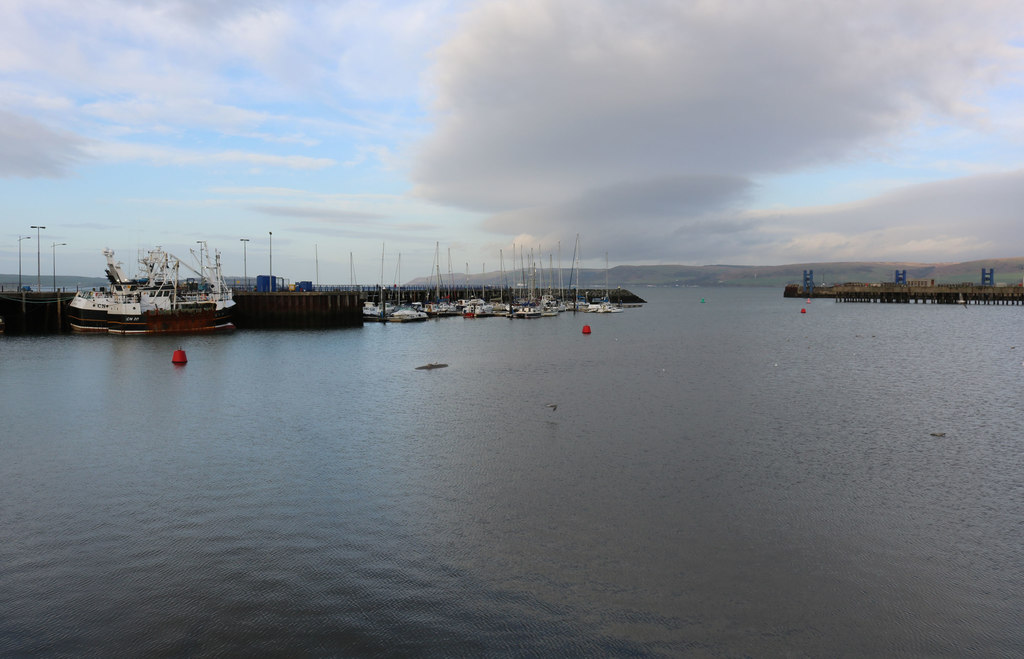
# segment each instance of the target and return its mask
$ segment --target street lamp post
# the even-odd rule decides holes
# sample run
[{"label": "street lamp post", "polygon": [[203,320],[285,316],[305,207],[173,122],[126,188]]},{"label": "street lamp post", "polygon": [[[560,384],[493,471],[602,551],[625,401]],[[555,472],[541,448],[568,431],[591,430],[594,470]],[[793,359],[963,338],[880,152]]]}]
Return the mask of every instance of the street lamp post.
[{"label": "street lamp post", "polygon": [[31,228],[36,228],[37,230],[37,291],[41,289],[41,277],[40,236],[40,230],[47,228],[44,226],[31,225]]},{"label": "street lamp post", "polygon": [[272,268],[272,232],[268,232],[269,236],[269,269],[270,287],[270,291],[272,292],[276,291],[276,287],[274,283]]},{"label": "street lamp post", "polygon": [[22,322],[24,322],[26,308],[25,294],[24,287],[22,283],[22,256],[21,241],[25,239],[31,239],[31,236],[27,236],[23,237],[19,235],[19,290],[21,297],[21,302]]},{"label": "street lamp post", "polygon": [[19,288],[18,286],[19,291],[23,291],[22,274],[22,252],[21,241],[27,239],[31,239],[31,236],[20,236],[20,234],[18,238],[19,246]]},{"label": "street lamp post", "polygon": [[248,289],[247,270],[247,242],[249,242],[249,238],[240,238],[240,241],[243,242],[243,278],[245,283],[246,289]]},{"label": "street lamp post", "polygon": [[57,291],[55,274],[55,246],[63,246],[68,244],[63,242],[61,243],[53,243],[52,246],[53,275],[53,289],[55,292]]},{"label": "street lamp post", "polygon": [[61,317],[62,313],[61,300],[56,286],[55,249],[56,246],[62,246],[68,243],[52,243],[52,250],[53,274],[53,288],[55,295],[55,302],[57,310],[57,323],[58,333],[62,330],[63,326]]}]

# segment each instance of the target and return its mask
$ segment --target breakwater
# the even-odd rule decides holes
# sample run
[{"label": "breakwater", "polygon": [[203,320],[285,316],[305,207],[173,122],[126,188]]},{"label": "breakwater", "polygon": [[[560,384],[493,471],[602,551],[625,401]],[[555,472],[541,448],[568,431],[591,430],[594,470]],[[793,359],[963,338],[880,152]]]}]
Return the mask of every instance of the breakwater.
[{"label": "breakwater", "polygon": [[240,329],[314,329],[362,326],[362,295],[356,291],[294,292],[236,292],[232,295],[236,303],[233,313],[234,324]]},{"label": "breakwater", "polygon": [[[366,300],[379,301],[382,290],[378,287],[359,287],[324,289],[311,292],[284,291],[274,292],[234,291],[233,321],[238,329],[311,329],[362,326],[362,305]],[[67,309],[76,293],[69,291],[46,292],[4,291],[0,293],[0,315],[4,320],[6,334],[46,334],[70,332]],[[384,296],[391,300],[426,302],[437,297],[434,288],[384,288]],[[639,304],[646,301],[627,290],[619,288],[608,290],[610,301],[619,304]],[[487,287],[482,292],[486,299],[508,299],[524,295],[520,290]],[[604,289],[580,290],[588,300],[604,297]],[[470,291],[469,295],[479,295],[481,290]]]},{"label": "breakwater", "polygon": [[[234,324],[241,329],[309,329],[362,326],[361,306],[365,296],[356,291],[256,293],[243,291],[234,293],[235,306],[232,315]],[[13,291],[0,294],[0,315],[4,320],[4,332],[11,335],[64,333],[71,331],[68,319],[68,306],[75,296],[75,292],[21,292]]]},{"label": "breakwater", "polygon": [[[519,288],[492,286],[488,285],[482,288],[458,289],[447,292],[441,291],[441,298],[452,299],[478,297],[491,302],[507,302],[511,300],[530,297],[529,291]],[[432,287],[400,287],[383,287],[383,295],[390,301],[420,302],[424,303],[435,300],[439,297],[436,289]],[[578,294],[589,301],[605,298],[606,292],[610,302],[617,304],[642,304],[647,301],[626,289],[579,289]],[[361,287],[360,291],[363,299],[380,303],[381,287]],[[571,302],[573,291],[565,291],[564,299]]]},{"label": "breakwater", "polygon": [[829,286],[814,287],[809,293],[804,286],[790,284],[785,288],[784,297],[793,298],[830,298],[838,302],[883,303],[962,304],[977,305],[1015,305],[1024,304],[1024,286],[984,286],[970,283],[917,285],[883,283],[879,284],[848,283]]},{"label": "breakwater", "polygon": [[2,291],[0,295],[0,316],[4,321],[4,333],[9,334],[35,334],[54,333],[71,330],[67,322],[67,308],[75,295],[74,291],[68,292]]}]

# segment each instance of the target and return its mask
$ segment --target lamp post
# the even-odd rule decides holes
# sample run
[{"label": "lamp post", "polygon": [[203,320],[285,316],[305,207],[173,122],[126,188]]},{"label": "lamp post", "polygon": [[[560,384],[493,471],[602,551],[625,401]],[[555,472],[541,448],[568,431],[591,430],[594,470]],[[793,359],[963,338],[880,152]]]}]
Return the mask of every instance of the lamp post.
[{"label": "lamp post", "polygon": [[62,317],[62,309],[60,296],[57,290],[56,284],[55,251],[55,246],[62,246],[68,243],[52,243],[53,282],[53,288],[55,296],[55,302],[57,310],[57,324],[58,332],[62,331],[63,325],[61,315]]},{"label": "lamp post", "polygon": [[19,291],[23,291],[22,276],[22,254],[21,241],[27,239],[31,239],[31,236],[20,236],[20,234],[18,238],[19,246]]},{"label": "lamp post", "polygon": [[22,256],[21,241],[25,239],[31,239],[31,236],[25,236],[23,237],[19,235],[19,289],[21,300],[22,323],[24,323],[26,308],[26,304],[24,287],[22,283]]},{"label": "lamp post", "polygon": [[245,285],[248,290],[247,269],[247,242],[249,242],[249,238],[240,238],[240,241],[243,242],[243,277]]},{"label": "lamp post", "polygon": [[271,293],[277,290],[275,284],[273,277],[272,266],[272,232],[268,231],[269,237],[269,268],[270,288]]},{"label": "lamp post", "polygon": [[61,243],[53,243],[52,246],[53,275],[53,289],[55,293],[57,291],[55,273],[56,268],[55,267],[55,246],[63,246],[68,244],[63,242]]},{"label": "lamp post", "polygon": [[40,230],[47,228],[44,226],[31,225],[31,228],[37,228],[37,291],[41,288],[41,277],[40,236]]}]

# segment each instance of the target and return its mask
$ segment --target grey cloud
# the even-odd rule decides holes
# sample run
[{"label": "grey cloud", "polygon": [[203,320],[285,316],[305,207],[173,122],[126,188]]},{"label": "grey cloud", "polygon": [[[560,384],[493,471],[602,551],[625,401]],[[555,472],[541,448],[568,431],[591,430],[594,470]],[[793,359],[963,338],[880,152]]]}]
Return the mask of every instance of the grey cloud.
[{"label": "grey cloud", "polygon": [[484,227],[496,232],[511,233],[549,231],[556,228],[569,232],[580,226],[604,229],[618,225],[656,224],[693,216],[700,216],[723,207],[737,204],[745,197],[751,186],[750,181],[737,177],[701,175],[697,176],[681,176],[623,182],[585,191],[576,198],[561,203],[504,212],[492,216],[484,222]]},{"label": "grey cloud", "polygon": [[[231,19],[241,14],[250,14],[271,9],[282,4],[276,0],[220,0],[216,2],[210,2],[203,0],[174,0],[167,3],[166,12],[171,16],[201,29],[205,29],[212,23],[217,23]],[[129,2],[125,4],[134,5]]]},{"label": "grey cloud", "polygon": [[[608,252],[614,261],[640,263],[747,264],[790,263],[828,259],[960,261],[988,257],[1019,256],[1020,209],[1024,207],[1024,170],[908,186],[858,203],[762,213],[745,210],[740,206],[750,187],[739,180],[724,180],[718,193],[710,192],[703,198],[690,197],[673,207],[673,194],[643,204],[643,193],[660,187],[652,183],[640,184],[603,205],[598,201],[611,197],[616,186],[589,193],[576,202],[499,214],[486,220],[491,230],[509,233],[532,233],[547,245],[579,232],[587,259]],[[675,188],[685,190],[687,186],[676,183]],[[700,186],[690,181],[691,190]]]},{"label": "grey cloud", "polygon": [[43,178],[59,178],[69,176],[75,164],[84,159],[83,149],[87,140],[71,134],[53,130],[31,118],[0,110],[0,177]]},{"label": "grey cloud", "polygon": [[560,237],[583,233],[589,254],[612,251],[618,259],[652,258],[652,252],[661,252],[657,257],[678,258],[684,247],[707,243],[714,236],[731,235],[749,228],[755,221],[735,217],[754,185],[749,180],[737,177],[713,175],[671,177],[618,183],[585,192],[575,199],[562,203],[495,214],[484,222],[485,228],[498,233],[514,234],[529,233],[549,245]]},{"label": "grey cloud", "polygon": [[[962,101],[975,84],[984,84],[1000,72],[991,65],[1023,8],[998,2],[987,11],[917,0],[868,0],[856,3],[681,3],[665,0],[637,3],[608,3],[591,0],[538,0],[488,3],[469,15],[461,32],[439,50],[433,74],[435,132],[418,147],[412,173],[417,195],[440,203],[492,214],[484,225],[492,231],[535,232],[553,223],[563,227],[584,218],[590,228],[611,217],[601,228],[616,232],[615,222],[629,221],[636,229],[618,243],[697,233],[685,245],[700,244],[731,254],[743,246],[734,227],[762,221],[741,218],[736,206],[717,207],[656,194],[649,198],[624,192],[638,181],[700,180],[713,174],[743,185],[724,194],[736,202],[756,178],[839,161],[882,146],[923,115],[977,121]],[[779,239],[767,233],[746,239],[758,244]],[[710,237],[734,233],[733,248]]]},{"label": "grey cloud", "polygon": [[271,216],[310,219],[326,222],[359,222],[386,218],[382,214],[324,208],[313,208],[301,206],[273,205],[251,206],[250,210]]},{"label": "grey cloud", "polygon": [[915,260],[958,261],[989,257],[1019,256],[1020,209],[1024,206],[1024,170],[1011,171],[908,186],[858,203],[777,213],[760,218],[760,225],[766,229],[757,239],[767,262],[795,262],[803,260],[819,260],[822,253],[832,253],[835,257],[857,260]]},{"label": "grey cloud", "polygon": [[1021,210],[1024,206],[1024,169],[1011,172],[976,176],[907,186],[860,203],[847,205],[822,213],[820,219],[835,229],[847,228],[878,229],[890,227],[894,224],[913,224],[922,227],[956,229],[969,232],[1012,225],[1020,222]]}]

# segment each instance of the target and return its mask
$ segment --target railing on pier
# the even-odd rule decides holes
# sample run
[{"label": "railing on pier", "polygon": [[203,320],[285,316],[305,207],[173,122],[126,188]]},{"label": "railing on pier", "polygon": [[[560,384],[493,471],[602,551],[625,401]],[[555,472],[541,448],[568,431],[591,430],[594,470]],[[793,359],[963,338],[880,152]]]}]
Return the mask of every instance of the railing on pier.
[{"label": "railing on pier", "polygon": [[785,297],[831,298],[838,302],[869,303],[904,303],[982,305],[1024,305],[1024,286],[984,286],[970,283],[925,285],[845,283],[831,286],[815,286],[812,291],[807,291],[803,286],[788,285],[784,293]]}]

